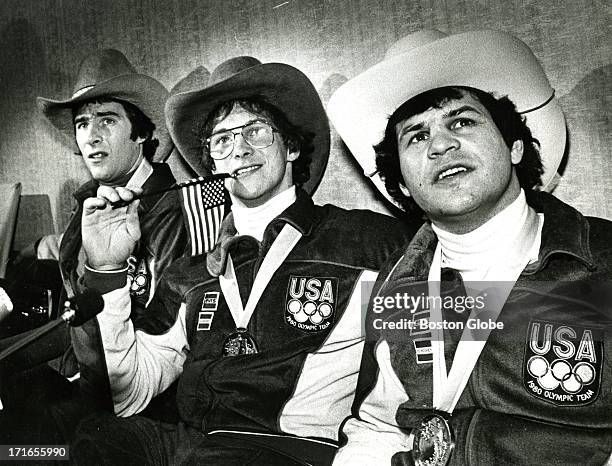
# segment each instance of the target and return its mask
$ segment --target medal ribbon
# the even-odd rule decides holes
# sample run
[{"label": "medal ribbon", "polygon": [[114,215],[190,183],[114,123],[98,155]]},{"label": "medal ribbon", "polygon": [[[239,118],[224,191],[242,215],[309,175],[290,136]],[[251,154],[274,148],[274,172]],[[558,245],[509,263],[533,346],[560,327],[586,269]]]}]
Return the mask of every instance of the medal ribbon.
[{"label": "medal ribbon", "polygon": [[[484,329],[478,330],[479,338],[475,341],[465,335],[472,332],[464,332],[455,352],[450,372],[447,373],[444,349],[444,329],[433,328],[431,332],[431,338],[433,358],[433,407],[438,410],[452,413],[467,383],[490,334],[491,329]],[[526,220],[519,234],[511,247],[519,251],[518,257],[522,258],[521,262],[516,264],[516,273],[512,280],[503,282],[504,287],[498,287],[494,290],[488,287],[486,283],[482,283],[483,289],[487,289],[487,317],[495,323],[518,277],[529,262],[529,252],[533,246],[539,230],[539,217],[533,209],[529,208]],[[438,242],[434,255],[428,278],[429,297],[440,297],[441,246]],[[431,308],[431,320],[436,323],[442,323],[442,311],[437,305],[441,301],[434,299]],[[491,264],[506,267],[506,262],[503,257],[498,257]],[[474,309],[469,317],[473,317]]]},{"label": "medal ribbon", "polygon": [[220,286],[237,328],[246,328],[265,289],[274,274],[303,235],[296,228],[286,223],[268,251],[256,275],[246,306],[243,307],[232,259],[228,253],[227,263],[225,273],[219,276]]}]

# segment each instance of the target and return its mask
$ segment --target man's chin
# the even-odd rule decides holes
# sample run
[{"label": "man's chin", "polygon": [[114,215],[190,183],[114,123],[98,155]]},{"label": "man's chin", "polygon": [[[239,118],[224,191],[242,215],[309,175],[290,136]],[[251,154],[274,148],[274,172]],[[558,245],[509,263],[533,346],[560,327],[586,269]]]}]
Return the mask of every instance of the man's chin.
[{"label": "man's chin", "polygon": [[439,219],[443,221],[448,221],[454,219],[459,222],[463,218],[470,217],[479,210],[481,204],[474,200],[462,199],[454,197],[456,198],[449,198],[447,202],[438,204],[438,205],[431,209],[428,215],[432,220]]},{"label": "man's chin", "polygon": [[243,185],[229,191],[233,201],[237,201],[241,204],[248,207],[256,207],[265,203],[270,197],[269,193],[256,189],[251,190]]},{"label": "man's chin", "polygon": [[94,171],[90,171],[90,173],[93,179],[99,183],[99,184],[104,185],[112,186],[113,184],[113,178],[106,173],[105,172],[93,170]]}]

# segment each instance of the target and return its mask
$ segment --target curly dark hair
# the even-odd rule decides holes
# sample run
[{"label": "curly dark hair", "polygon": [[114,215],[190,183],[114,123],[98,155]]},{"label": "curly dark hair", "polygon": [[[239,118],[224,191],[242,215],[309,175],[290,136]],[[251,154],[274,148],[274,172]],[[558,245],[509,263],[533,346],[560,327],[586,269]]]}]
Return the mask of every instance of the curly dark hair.
[{"label": "curly dark hair", "polygon": [[[131,124],[130,140],[135,141],[139,136],[145,140],[142,144],[143,156],[150,161],[159,145],[158,139],[153,139],[153,134],[156,128],[155,124],[138,107],[131,103],[123,100],[111,98],[101,97],[79,103],[72,108],[72,113],[73,121],[84,106],[91,104],[99,104],[111,102],[115,102],[122,105]],[[78,155],[82,155],[79,150]]]},{"label": "curly dark hair", "polygon": [[509,149],[516,140],[523,140],[523,156],[521,162],[516,165],[516,172],[521,187],[526,190],[531,190],[541,185],[541,176],[543,172],[543,167],[539,151],[539,141],[533,137],[522,116],[518,112],[513,102],[506,96],[498,98],[489,93],[471,87],[441,87],[420,94],[403,103],[389,118],[383,140],[375,146],[377,168],[384,182],[388,193],[408,214],[413,215],[423,216],[423,212],[411,196],[406,196],[399,187],[406,187],[400,169],[396,132],[395,128],[397,124],[415,115],[422,113],[431,108],[440,108],[450,100],[456,100],[464,97],[466,93],[471,95],[479,101],[487,109]]},{"label": "curly dark hair", "polygon": [[295,185],[300,186],[309,180],[310,176],[309,168],[314,148],[313,142],[314,134],[303,130],[290,122],[282,111],[269,102],[264,96],[259,95],[229,100],[219,105],[204,117],[195,123],[194,131],[200,143],[203,156],[203,165],[210,170],[214,170],[214,160],[209,156],[208,147],[206,140],[212,133],[213,128],[231,112],[234,107],[238,105],[247,111],[265,117],[280,134],[285,144],[291,152],[299,150],[299,156],[292,164],[292,178]]}]

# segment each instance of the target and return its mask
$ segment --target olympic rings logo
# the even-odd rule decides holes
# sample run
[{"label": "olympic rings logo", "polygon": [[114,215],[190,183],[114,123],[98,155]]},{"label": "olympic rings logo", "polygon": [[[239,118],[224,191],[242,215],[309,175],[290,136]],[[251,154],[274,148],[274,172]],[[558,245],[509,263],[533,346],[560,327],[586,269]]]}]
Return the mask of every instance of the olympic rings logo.
[{"label": "olympic rings logo", "polygon": [[287,309],[293,316],[296,321],[300,323],[304,323],[308,320],[313,324],[320,324],[323,320],[331,315],[333,310],[332,305],[326,302],[321,303],[317,306],[313,301],[307,301],[303,303],[298,299],[291,299],[287,304]]},{"label": "olympic rings logo", "polygon": [[532,376],[536,378],[540,387],[546,390],[553,390],[560,386],[566,393],[571,394],[577,393],[586,385],[588,385],[594,381],[596,373],[595,368],[590,363],[582,361],[573,366],[564,359],[557,359],[549,364],[548,360],[542,356],[537,355],[531,357],[527,364],[528,371]]}]

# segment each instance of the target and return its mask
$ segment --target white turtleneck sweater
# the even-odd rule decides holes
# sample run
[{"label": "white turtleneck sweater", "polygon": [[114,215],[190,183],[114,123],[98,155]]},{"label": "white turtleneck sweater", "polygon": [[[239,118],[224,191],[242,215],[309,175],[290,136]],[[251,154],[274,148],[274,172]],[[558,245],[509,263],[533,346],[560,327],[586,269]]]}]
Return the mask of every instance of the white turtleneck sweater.
[{"label": "white turtleneck sweater", "polygon": [[516,280],[522,271],[522,267],[516,264],[524,264],[527,258],[529,263],[537,261],[541,242],[541,235],[544,218],[542,214],[538,214],[537,231],[531,247],[527,249],[528,257],[520,257],[520,250],[512,246],[523,239],[528,240],[531,232],[524,231],[523,227],[528,218],[529,207],[527,203],[523,189],[512,203],[484,224],[472,231],[465,234],[455,234],[444,230],[432,223],[432,227],[438,238],[441,249],[441,266],[453,268],[459,271],[465,281]]},{"label": "white turtleneck sweater", "polygon": [[261,242],[263,239],[264,232],[268,224],[297,200],[295,186],[291,187],[278,194],[260,206],[252,208],[249,208],[233,204],[232,209],[235,227],[239,235],[249,235]]}]

